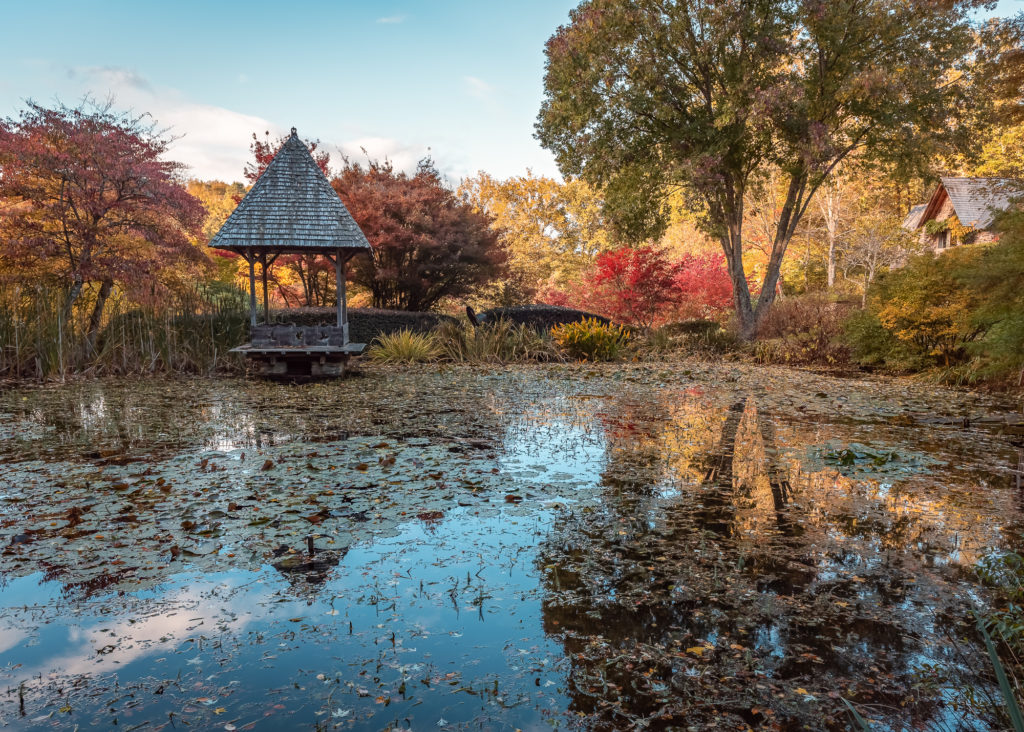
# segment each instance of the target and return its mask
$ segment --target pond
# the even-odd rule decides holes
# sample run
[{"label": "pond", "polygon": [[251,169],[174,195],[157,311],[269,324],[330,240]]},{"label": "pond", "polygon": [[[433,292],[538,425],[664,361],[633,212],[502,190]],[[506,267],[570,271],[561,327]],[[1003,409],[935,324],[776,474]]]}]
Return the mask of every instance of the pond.
[{"label": "pond", "polygon": [[223,729],[612,729],[644,724],[655,729],[848,728],[844,697],[884,729],[919,723],[955,725],[962,691],[980,685],[986,659],[969,637],[970,610],[987,602],[973,567],[989,551],[1021,550],[1022,495],[1015,486],[1017,416],[998,399],[898,381],[837,379],[803,372],[732,365],[632,365],[373,368],[342,382],[289,386],[242,380],[107,380],[8,390],[0,398],[0,723],[14,728]]}]

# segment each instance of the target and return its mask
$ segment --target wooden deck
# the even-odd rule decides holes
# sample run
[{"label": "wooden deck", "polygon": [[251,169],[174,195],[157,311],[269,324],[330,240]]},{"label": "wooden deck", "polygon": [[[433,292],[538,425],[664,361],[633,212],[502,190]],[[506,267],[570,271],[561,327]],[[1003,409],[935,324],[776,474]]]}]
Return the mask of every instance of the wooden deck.
[{"label": "wooden deck", "polygon": [[366,346],[358,343],[350,343],[343,345],[259,345],[245,344],[230,351],[245,355],[260,376],[276,379],[295,381],[344,376],[349,357],[361,354]]},{"label": "wooden deck", "polygon": [[321,345],[299,346],[269,346],[245,344],[230,350],[234,353],[272,355],[295,355],[304,354],[309,356],[344,353],[350,355],[360,355],[366,347],[367,344],[353,343],[342,346]]}]

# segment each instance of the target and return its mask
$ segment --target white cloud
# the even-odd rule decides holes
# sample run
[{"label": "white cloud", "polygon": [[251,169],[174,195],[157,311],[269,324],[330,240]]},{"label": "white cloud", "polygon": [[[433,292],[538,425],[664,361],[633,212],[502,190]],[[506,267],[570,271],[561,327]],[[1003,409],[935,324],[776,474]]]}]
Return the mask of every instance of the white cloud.
[{"label": "white cloud", "polygon": [[[100,100],[112,98],[115,108],[151,114],[161,128],[167,128],[174,140],[169,147],[168,158],[188,165],[187,176],[205,180],[243,181],[243,168],[250,158],[249,147],[253,132],[261,136],[268,130],[272,138],[284,136],[291,125],[296,124],[301,135],[320,139],[325,149],[331,152],[336,166],[340,165],[340,156],[344,155],[356,162],[365,162],[367,154],[373,160],[389,159],[397,170],[414,173],[418,161],[431,154],[431,140],[413,139],[406,140],[365,134],[347,139],[337,132],[322,137],[303,127],[301,118],[281,120],[281,125],[275,124],[266,118],[192,100],[176,89],[158,86],[133,71],[114,67],[82,67],[59,70],[73,85],[65,90],[71,98],[80,98],[85,92]],[[450,182],[455,183],[481,166],[466,159],[463,142],[459,139],[434,140],[438,155],[437,166]],[[483,96],[491,90],[490,84],[474,77],[464,77],[471,91]]]},{"label": "white cloud", "polygon": [[216,601],[208,594],[212,583],[204,583],[204,587],[191,587],[168,594],[162,599],[166,606],[179,608],[178,614],[158,615],[137,619],[127,619],[111,624],[101,624],[86,628],[75,626],[68,627],[68,641],[57,655],[41,659],[25,675],[54,678],[65,675],[72,676],[106,670],[112,666],[125,665],[140,659],[167,652],[171,642],[178,644],[203,632],[205,628],[218,627],[218,632],[239,633],[254,619],[243,607]]},{"label": "white cloud", "polygon": [[419,161],[431,152],[427,147],[403,143],[392,138],[367,136],[340,143],[337,147],[340,153],[357,163],[365,163],[368,156],[369,160],[390,160],[396,170],[400,170],[410,173],[414,172]]},{"label": "white cloud", "polygon": [[401,23],[405,21],[407,16],[403,14],[398,14],[394,15],[381,17],[376,20],[376,23],[381,24],[397,24]]},{"label": "white cloud", "polygon": [[75,67],[67,70],[68,78],[74,81],[84,80],[91,83],[100,83],[112,88],[126,88],[143,91],[152,91],[152,86],[147,79],[134,70],[112,66],[93,66],[89,67]]},{"label": "white cloud", "polygon": [[493,90],[492,86],[483,80],[477,77],[467,75],[462,78],[467,86],[469,95],[482,99],[489,97]]},{"label": "white cloud", "polygon": [[283,134],[284,129],[263,118],[212,105],[200,104],[187,99],[176,89],[158,88],[136,72],[116,67],[80,67],[68,70],[67,75],[85,91],[99,99],[112,98],[115,108],[128,108],[137,112],[147,112],[176,139],[169,145],[168,156],[188,166],[187,175],[201,179],[242,180],[244,166],[249,158],[249,145],[253,132],[261,135],[268,130],[273,135]]}]

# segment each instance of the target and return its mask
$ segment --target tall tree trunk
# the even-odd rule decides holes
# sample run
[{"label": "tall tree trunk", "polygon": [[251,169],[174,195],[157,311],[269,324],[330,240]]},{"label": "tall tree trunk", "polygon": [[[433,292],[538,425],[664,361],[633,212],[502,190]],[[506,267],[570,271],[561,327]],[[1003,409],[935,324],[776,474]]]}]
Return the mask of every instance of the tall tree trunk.
[{"label": "tall tree trunk", "polygon": [[832,290],[835,283],[836,266],[835,253],[835,235],[833,231],[829,231],[828,239],[829,239],[827,270],[827,289]]},{"label": "tall tree trunk", "polygon": [[104,309],[112,289],[112,280],[108,279],[104,279],[101,284],[89,321],[86,335],[87,357],[91,357],[95,355],[95,348]]},{"label": "tall tree trunk", "polygon": [[733,297],[740,337],[743,340],[750,340],[754,337],[756,326],[748,284],[743,266],[742,245],[742,210],[733,216],[728,226],[728,231],[720,240],[726,259],[727,269],[733,286]]}]

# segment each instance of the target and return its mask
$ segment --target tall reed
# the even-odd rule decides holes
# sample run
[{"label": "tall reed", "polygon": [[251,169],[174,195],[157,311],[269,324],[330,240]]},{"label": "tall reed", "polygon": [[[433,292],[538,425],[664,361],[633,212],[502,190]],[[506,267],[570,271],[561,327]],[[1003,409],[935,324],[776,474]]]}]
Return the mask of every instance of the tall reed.
[{"label": "tall reed", "polygon": [[82,373],[100,374],[131,374],[165,372],[204,373],[241,370],[241,359],[227,351],[248,339],[248,316],[244,296],[233,291],[215,291],[200,287],[170,296],[158,305],[139,305],[117,292],[109,298],[93,348],[88,345],[87,330],[91,299],[86,294],[66,319],[63,306],[65,293],[58,287],[9,285],[0,287],[0,377],[48,379]]}]

